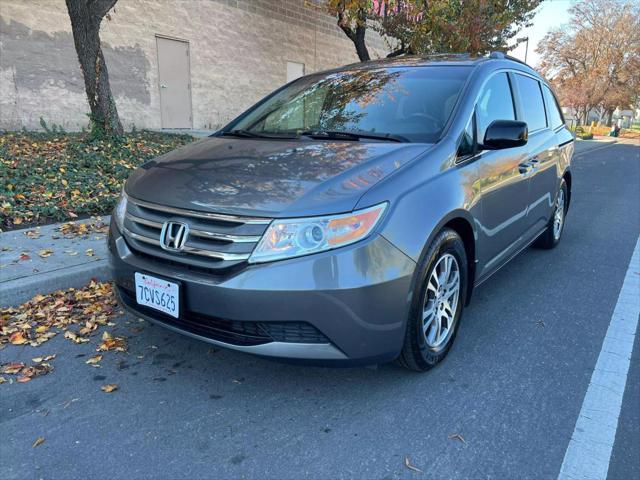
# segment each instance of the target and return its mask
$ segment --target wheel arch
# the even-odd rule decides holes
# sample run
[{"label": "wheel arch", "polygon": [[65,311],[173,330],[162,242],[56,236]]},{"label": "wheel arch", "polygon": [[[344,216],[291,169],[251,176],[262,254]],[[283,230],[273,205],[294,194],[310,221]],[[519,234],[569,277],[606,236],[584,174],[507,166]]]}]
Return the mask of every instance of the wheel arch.
[{"label": "wheel arch", "polygon": [[572,174],[571,172],[568,168],[563,174],[562,179],[564,179],[566,184],[567,184],[567,205],[566,209],[568,210],[569,207],[571,202],[572,192]]},{"label": "wheel arch", "polygon": [[419,263],[423,260],[434,238],[445,228],[449,228],[455,231],[461,238],[465,247],[465,251],[467,258],[467,265],[468,275],[466,292],[465,305],[469,304],[475,281],[475,277],[477,253],[476,251],[477,235],[474,225],[473,217],[468,211],[461,209],[457,209],[447,214],[436,224],[424,245],[420,258]]}]

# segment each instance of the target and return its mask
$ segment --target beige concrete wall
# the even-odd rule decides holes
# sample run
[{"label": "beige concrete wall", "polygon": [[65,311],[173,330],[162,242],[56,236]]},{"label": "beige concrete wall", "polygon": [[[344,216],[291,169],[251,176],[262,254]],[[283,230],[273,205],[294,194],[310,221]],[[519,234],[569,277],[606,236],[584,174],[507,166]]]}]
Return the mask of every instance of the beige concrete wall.
[{"label": "beige concrete wall", "polygon": [[[193,121],[193,128],[216,128],[286,81],[286,61],[305,63],[306,74],[357,61],[353,45],[335,25],[335,20],[322,11],[321,0],[120,0],[102,24],[101,36],[112,88],[124,128],[161,128],[157,65],[156,34],[188,40],[190,44]],[[77,130],[88,124],[84,85],[74,48],[70,24],[64,0],[1,0],[0,5],[0,129],[39,128],[39,117],[70,130]],[[384,55],[384,46],[379,38],[371,38],[373,57]]]}]

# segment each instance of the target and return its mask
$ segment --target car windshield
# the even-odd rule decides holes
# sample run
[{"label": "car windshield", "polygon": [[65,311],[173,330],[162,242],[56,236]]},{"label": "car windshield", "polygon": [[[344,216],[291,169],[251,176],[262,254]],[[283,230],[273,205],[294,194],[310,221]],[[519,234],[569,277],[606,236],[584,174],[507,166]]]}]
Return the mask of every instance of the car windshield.
[{"label": "car windshield", "polygon": [[227,129],[249,136],[258,135],[306,135],[322,133],[328,138],[337,132],[360,133],[364,140],[387,136],[415,142],[433,143],[438,140],[450,115],[471,68],[466,66],[429,66],[408,68],[353,69],[329,74],[307,76],[297,80],[251,111]]}]

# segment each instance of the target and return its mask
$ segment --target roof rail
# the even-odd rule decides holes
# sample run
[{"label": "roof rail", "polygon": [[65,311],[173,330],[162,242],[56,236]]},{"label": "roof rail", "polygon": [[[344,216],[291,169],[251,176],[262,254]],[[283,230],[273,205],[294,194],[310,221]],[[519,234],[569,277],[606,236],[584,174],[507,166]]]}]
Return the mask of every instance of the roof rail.
[{"label": "roof rail", "polygon": [[444,57],[456,57],[465,58],[469,58],[472,56],[468,53],[435,53],[431,54],[428,54],[424,56],[428,58],[435,57],[433,58]]},{"label": "roof rail", "polygon": [[495,51],[490,53],[489,58],[496,59],[505,59],[517,62],[524,65],[529,66],[527,63],[517,58],[499,51]]}]

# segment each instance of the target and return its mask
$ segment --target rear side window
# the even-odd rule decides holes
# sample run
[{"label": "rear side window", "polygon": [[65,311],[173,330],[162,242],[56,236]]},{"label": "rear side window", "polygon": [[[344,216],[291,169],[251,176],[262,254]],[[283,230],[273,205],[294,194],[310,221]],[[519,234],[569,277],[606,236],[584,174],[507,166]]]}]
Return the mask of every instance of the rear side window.
[{"label": "rear side window", "polygon": [[480,95],[476,108],[477,138],[479,142],[483,141],[487,127],[495,120],[515,120],[515,115],[511,90],[508,78],[506,73],[498,73],[489,79],[485,85]]},{"label": "rear side window", "polygon": [[550,126],[554,129],[564,124],[563,118],[556,100],[550,88],[543,84],[543,89],[545,96],[548,118]]},{"label": "rear side window", "polygon": [[544,103],[540,87],[540,83],[535,79],[521,75],[515,74],[519,95],[524,117],[522,120],[527,123],[529,132],[545,128],[547,125],[546,120]]}]

